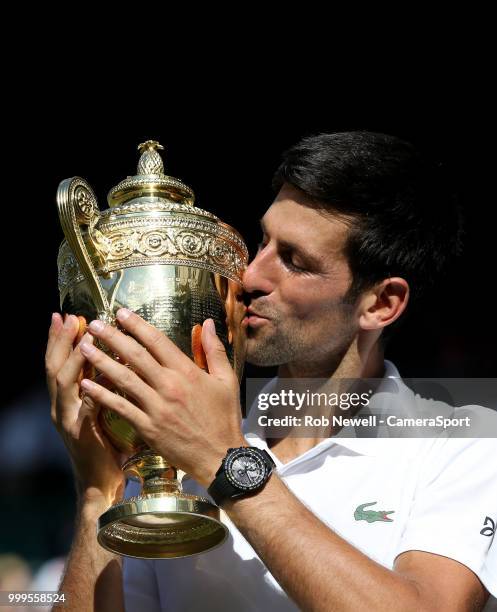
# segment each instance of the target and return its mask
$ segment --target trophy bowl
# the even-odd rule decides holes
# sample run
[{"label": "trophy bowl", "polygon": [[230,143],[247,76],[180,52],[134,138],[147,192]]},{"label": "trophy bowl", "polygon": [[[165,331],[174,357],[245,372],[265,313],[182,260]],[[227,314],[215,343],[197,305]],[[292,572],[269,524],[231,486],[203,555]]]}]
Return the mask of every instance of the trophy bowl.
[{"label": "trophy bowl", "polygon": [[[93,190],[83,179],[76,177],[62,181],[57,192],[57,206],[65,237],[58,254],[60,304],[63,312],[84,317],[87,322],[97,318],[116,326],[115,314],[120,307],[128,308],[162,331],[202,368],[205,363],[192,347],[192,330],[197,331],[205,319],[212,318],[232,365],[240,381],[245,355],[245,335],[241,324],[245,311],[242,299],[242,275],[248,260],[247,248],[240,234],[209,212],[194,206],[194,192],[178,179],[165,175],[158,141],[148,141],[138,146],[141,155],[136,175],[127,177],[108,193],[109,209],[100,211]],[[103,547],[122,555],[144,558],[176,558],[203,552],[221,544],[227,536],[227,529],[220,521],[219,508],[206,498],[182,492],[183,473],[143,442],[129,423],[110,410],[103,407],[99,413],[99,424],[117,450],[132,456],[122,465],[125,475],[142,483],[140,495],[123,500],[110,508],[100,517],[97,528],[98,540]],[[118,360],[104,345],[99,347]]]}]

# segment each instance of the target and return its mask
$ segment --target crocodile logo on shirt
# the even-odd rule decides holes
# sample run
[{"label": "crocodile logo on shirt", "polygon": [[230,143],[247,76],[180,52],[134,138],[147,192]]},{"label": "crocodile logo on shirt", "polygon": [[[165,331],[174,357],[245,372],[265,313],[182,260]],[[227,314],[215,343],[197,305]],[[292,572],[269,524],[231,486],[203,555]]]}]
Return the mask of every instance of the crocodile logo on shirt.
[{"label": "crocodile logo on shirt", "polygon": [[365,503],[358,506],[354,512],[354,517],[356,521],[364,520],[370,523],[378,521],[393,522],[393,519],[386,516],[396,511],[372,510],[365,510],[366,507],[371,506],[377,503],[375,500],[375,502]]}]

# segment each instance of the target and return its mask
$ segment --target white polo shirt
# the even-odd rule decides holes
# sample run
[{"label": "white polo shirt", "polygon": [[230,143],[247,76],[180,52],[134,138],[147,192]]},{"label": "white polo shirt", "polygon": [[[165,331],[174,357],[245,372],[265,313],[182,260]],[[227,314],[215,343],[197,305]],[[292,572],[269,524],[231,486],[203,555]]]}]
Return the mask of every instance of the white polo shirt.
[{"label": "white polo shirt", "polygon": [[[497,541],[491,546],[497,520],[497,439],[413,438],[346,438],[346,431],[325,440],[284,466],[269,450],[257,424],[257,415],[253,409],[244,424],[245,436],[251,445],[268,450],[275,462],[279,476],[296,496],[335,532],[365,554],[387,568],[392,569],[397,555],[409,550],[421,550],[449,557],[465,565],[475,573],[490,592],[497,596]],[[223,512],[230,534],[223,545],[209,552],[182,559],[160,560],[124,559],[124,587],[127,612],[157,611],[182,612],[285,612],[298,609],[283,591],[252,548]],[[209,497],[205,490],[191,480],[185,483],[184,490]],[[385,361],[385,378],[399,378],[399,373],[391,362]],[[406,399],[416,401],[411,390],[398,380]],[[484,611],[497,609],[497,601],[492,597]],[[134,483],[127,491],[127,496],[137,493]],[[385,516],[391,520],[381,520],[381,511],[390,512]]]}]

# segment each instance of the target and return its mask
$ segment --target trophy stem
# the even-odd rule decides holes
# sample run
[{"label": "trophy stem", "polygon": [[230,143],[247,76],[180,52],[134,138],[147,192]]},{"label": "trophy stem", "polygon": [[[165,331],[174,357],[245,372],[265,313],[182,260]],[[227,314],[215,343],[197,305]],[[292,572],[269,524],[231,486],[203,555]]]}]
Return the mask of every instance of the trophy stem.
[{"label": "trophy stem", "polygon": [[98,519],[98,540],[103,547],[115,553],[128,556],[143,558],[172,558],[183,557],[204,552],[222,544],[228,533],[227,527],[220,522],[219,509],[205,498],[182,492],[182,482],[184,472],[171,465],[160,455],[151,449],[143,449],[125,462],[122,468],[125,474],[140,481],[142,486],[140,495],[123,500],[110,508]]},{"label": "trophy stem", "polygon": [[140,481],[142,486],[142,494],[163,493],[182,493],[182,487],[181,481],[185,473],[170,464],[160,455],[149,448],[134,455],[123,464],[122,468],[125,474]]}]

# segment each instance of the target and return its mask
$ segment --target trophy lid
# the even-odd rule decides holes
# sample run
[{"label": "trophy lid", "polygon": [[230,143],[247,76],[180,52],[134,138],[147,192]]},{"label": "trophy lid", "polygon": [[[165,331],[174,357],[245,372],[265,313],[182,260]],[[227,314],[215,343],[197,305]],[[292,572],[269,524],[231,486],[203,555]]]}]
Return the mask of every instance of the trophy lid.
[{"label": "trophy lid", "polygon": [[242,236],[234,229],[209,211],[196,207],[193,190],[178,179],[165,174],[163,162],[159,150],[164,148],[156,140],[148,140],[137,147],[141,154],[136,175],[129,176],[109,191],[108,198],[109,208],[101,211],[91,187],[80,176],[65,180],[60,185],[57,197],[60,215],[66,238],[61,246],[59,256],[59,286],[62,302],[70,289],[85,278],[92,284],[95,294],[94,301],[99,301],[101,311],[107,303],[100,287],[101,279],[107,279],[111,273],[128,268],[161,265],[174,265],[205,269],[240,283],[248,260],[248,251]]},{"label": "trophy lid", "polygon": [[158,141],[148,140],[138,146],[141,156],[139,160],[136,175],[128,177],[110,190],[107,199],[110,208],[116,207],[139,197],[153,196],[162,198],[169,201],[193,206],[195,198],[192,189],[176,178],[165,175],[163,161],[158,151],[165,149]]}]

